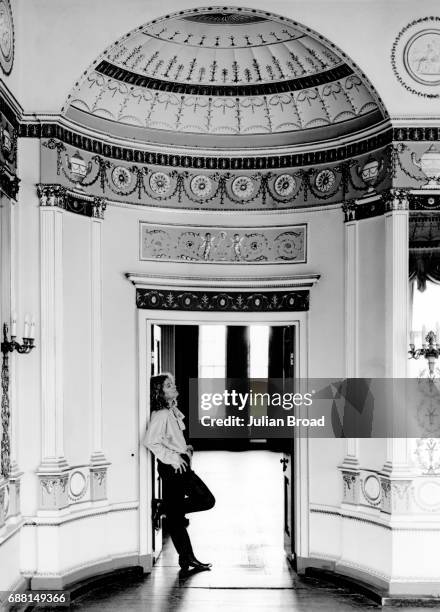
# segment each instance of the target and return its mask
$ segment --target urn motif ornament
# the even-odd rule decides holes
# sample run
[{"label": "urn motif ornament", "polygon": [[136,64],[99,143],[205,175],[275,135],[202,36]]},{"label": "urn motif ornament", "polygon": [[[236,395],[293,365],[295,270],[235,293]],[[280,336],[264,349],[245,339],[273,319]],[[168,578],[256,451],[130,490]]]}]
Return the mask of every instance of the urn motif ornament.
[{"label": "urn motif ornament", "polygon": [[82,184],[84,180],[90,172],[92,167],[91,161],[87,164],[77,150],[73,155],[68,158],[67,163],[69,169],[72,176],[72,180],[76,183],[79,189],[83,189]]},{"label": "urn motif ornament", "polygon": [[370,156],[360,171],[360,175],[364,183],[368,185],[367,193],[375,192],[374,187],[377,181],[379,173],[382,168],[383,164],[382,160],[380,163],[374,158]]},{"label": "urn motif ornament", "polygon": [[414,152],[411,157],[413,162],[425,175],[429,180],[423,187],[426,189],[440,189],[440,149],[437,145],[433,144],[421,155],[418,161]]}]

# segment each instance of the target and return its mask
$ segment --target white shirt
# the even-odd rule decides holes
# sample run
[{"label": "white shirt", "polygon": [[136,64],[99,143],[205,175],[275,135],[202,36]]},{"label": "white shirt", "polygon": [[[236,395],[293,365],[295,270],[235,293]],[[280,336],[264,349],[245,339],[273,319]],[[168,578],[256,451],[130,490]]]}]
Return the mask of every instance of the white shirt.
[{"label": "white shirt", "polygon": [[174,406],[168,409],[165,408],[151,413],[150,421],[142,443],[152,451],[161,462],[178,467],[179,454],[187,453],[187,445],[183,433],[185,426],[183,422],[184,414]]}]

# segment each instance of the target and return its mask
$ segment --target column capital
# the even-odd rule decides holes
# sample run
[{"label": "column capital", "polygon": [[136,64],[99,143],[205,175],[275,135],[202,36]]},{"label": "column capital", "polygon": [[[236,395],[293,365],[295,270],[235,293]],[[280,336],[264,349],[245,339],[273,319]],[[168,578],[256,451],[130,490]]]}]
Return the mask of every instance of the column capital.
[{"label": "column capital", "polygon": [[384,198],[385,204],[385,212],[404,211],[409,211],[409,189],[403,189],[391,188],[388,192]]},{"label": "column capital", "polygon": [[95,197],[92,202],[92,217],[95,219],[103,220],[104,218],[104,213],[107,207],[107,201],[105,198]]},{"label": "column capital", "polygon": [[40,207],[57,207],[65,210],[66,188],[60,185],[56,184],[37,184],[37,191],[40,201]]}]

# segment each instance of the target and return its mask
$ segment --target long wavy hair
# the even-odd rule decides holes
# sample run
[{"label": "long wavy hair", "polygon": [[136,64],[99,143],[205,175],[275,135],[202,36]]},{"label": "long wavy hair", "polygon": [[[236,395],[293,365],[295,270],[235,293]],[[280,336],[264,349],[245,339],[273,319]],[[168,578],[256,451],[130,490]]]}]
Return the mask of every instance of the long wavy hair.
[{"label": "long wavy hair", "polygon": [[164,396],[164,389],[163,391],[164,384],[167,379],[171,379],[174,380],[174,377],[169,373],[165,372],[160,374],[152,376],[150,379],[150,403],[151,411],[157,411],[163,409],[169,409],[170,406]]}]

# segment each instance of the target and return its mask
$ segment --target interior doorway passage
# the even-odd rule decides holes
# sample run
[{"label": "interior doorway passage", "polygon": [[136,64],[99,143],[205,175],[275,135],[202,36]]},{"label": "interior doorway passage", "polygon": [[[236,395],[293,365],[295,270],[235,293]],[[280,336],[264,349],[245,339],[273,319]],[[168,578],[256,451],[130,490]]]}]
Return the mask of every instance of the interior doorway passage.
[{"label": "interior doorway passage", "polygon": [[[281,491],[281,498],[276,497],[281,518],[277,525],[277,537],[280,541],[279,553],[287,558],[296,569],[293,471],[294,461],[294,440],[252,440],[244,434],[244,438],[198,439],[191,436],[191,424],[189,420],[189,379],[194,378],[215,378],[224,380],[226,389],[246,393],[251,389],[253,379],[266,379],[265,388],[259,387],[264,392],[271,392],[270,379],[282,380],[286,391],[293,391],[295,354],[295,327],[291,326],[202,324],[198,325],[156,325],[152,327],[151,346],[151,375],[167,370],[174,375],[179,394],[178,406],[186,418],[188,440],[194,447],[196,453],[201,450],[219,450],[242,451],[254,449],[254,457],[260,456],[255,449],[277,451],[277,469],[272,475]],[[152,510],[159,506],[161,501],[161,485],[156,466],[156,460],[152,460]],[[153,558],[157,561],[162,549],[161,521],[152,521]],[[259,465],[254,467],[249,462],[249,476],[258,474],[264,467]],[[222,415],[234,414],[235,409],[224,405]],[[249,415],[247,406],[239,413],[247,420]],[[242,469],[241,459],[235,454],[238,472]],[[240,503],[244,508],[248,503],[245,496]]]},{"label": "interior doorway passage", "polygon": [[208,512],[189,515],[190,523],[188,529],[197,555],[201,560],[213,562],[212,571],[195,574],[183,580],[178,577],[178,559],[171,542],[165,540],[164,547],[151,573],[131,584],[116,583],[79,599],[72,607],[85,612],[96,610],[170,612],[265,612],[273,610],[287,610],[294,612],[346,611],[372,609],[377,607],[361,595],[354,595],[345,588],[308,577],[299,577],[287,561],[283,549],[283,489],[280,477],[280,454],[269,450],[250,450],[243,452],[217,451],[201,451],[195,454],[194,468],[216,495],[216,506]]}]

